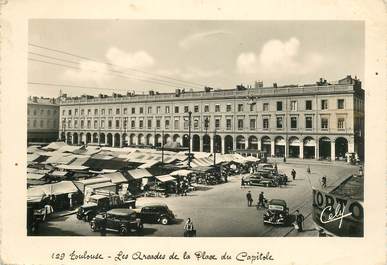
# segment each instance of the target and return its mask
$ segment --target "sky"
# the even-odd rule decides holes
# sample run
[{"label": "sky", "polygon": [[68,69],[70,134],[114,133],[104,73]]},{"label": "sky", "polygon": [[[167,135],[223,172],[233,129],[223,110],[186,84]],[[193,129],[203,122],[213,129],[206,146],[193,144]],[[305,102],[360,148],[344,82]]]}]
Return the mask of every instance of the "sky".
[{"label": "sky", "polygon": [[[29,21],[28,87],[30,96],[58,97],[61,90],[71,96],[104,94],[134,92],[138,94],[146,93],[150,90],[162,92],[172,92],[179,87],[188,90],[203,90],[204,86],[223,89],[235,88],[236,84],[253,85],[255,80],[262,80],[265,86],[271,86],[274,82],[280,85],[314,83],[321,77],[333,82],[350,74],[362,79],[364,75],[364,23],[359,21],[256,21],[152,20],[62,20],[37,19]],[[43,83],[52,85],[37,85]]]}]

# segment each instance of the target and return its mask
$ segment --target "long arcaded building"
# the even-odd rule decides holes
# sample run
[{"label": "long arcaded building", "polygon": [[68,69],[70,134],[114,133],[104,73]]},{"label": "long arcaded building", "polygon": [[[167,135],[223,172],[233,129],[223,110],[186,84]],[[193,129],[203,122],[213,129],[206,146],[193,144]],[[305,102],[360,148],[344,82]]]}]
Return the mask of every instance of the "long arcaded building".
[{"label": "long arcaded building", "polygon": [[[297,85],[264,87],[258,82],[254,88],[239,86],[235,89],[217,90],[206,88],[202,91],[188,92],[179,89],[172,93],[156,93],[152,91],[147,95],[136,95],[132,94],[92,97],[93,96],[73,97],[62,96],[60,107],[60,120],[59,137],[72,144],[96,143],[110,146],[143,145],[160,146],[164,135],[164,143],[176,142],[185,147],[191,146],[192,151],[217,152],[225,153],[238,152],[244,154],[255,154],[258,150],[265,151],[272,156],[279,156],[320,159],[337,159],[345,156],[345,152],[357,152],[362,159],[364,151],[364,92],[358,79],[348,76],[332,84],[323,79],[311,85]],[[191,137],[189,137],[189,112],[191,112]]]}]

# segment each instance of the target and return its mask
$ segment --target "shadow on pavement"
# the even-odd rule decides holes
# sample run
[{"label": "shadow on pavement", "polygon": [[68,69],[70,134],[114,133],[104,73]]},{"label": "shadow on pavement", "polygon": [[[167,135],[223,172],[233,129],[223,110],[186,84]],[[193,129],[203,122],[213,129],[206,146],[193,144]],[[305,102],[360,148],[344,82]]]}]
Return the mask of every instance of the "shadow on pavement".
[{"label": "shadow on pavement", "polygon": [[152,228],[148,228],[144,227],[144,229],[140,232],[137,233],[137,232],[131,234],[131,235],[136,236],[146,236],[154,234],[157,230],[157,229]]},{"label": "shadow on pavement", "polygon": [[185,220],[183,219],[182,219],[176,218],[174,222],[171,224],[180,224]]}]

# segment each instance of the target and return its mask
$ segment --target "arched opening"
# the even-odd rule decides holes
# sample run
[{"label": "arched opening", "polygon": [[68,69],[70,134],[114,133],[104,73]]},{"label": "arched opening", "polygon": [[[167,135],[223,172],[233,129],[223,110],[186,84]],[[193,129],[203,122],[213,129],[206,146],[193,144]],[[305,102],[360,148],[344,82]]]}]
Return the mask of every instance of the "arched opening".
[{"label": "arched opening", "polygon": [[93,143],[98,143],[98,135],[99,134],[95,133],[93,135]]},{"label": "arched opening", "polygon": [[299,158],[300,154],[300,140],[296,137],[290,137],[289,140],[289,157],[298,158]]},{"label": "arched opening", "polygon": [[192,151],[198,152],[199,150],[200,152],[200,137],[197,135],[193,135],[192,143],[193,147],[192,145]]},{"label": "arched opening", "polygon": [[233,137],[229,135],[228,135],[226,136],[225,137],[225,144],[224,149],[226,154],[232,153],[233,151]]},{"label": "arched opening", "polygon": [[311,137],[305,137],[303,141],[304,145],[304,158],[307,159],[314,159],[315,157],[315,150],[316,144],[315,140]]},{"label": "arched opening", "polygon": [[130,137],[130,145],[135,145],[135,134],[131,134]]},{"label": "arched opening", "polygon": [[84,133],[80,133],[80,138],[79,136],[80,140],[79,138],[80,141],[80,144],[83,145],[85,144],[85,134]]},{"label": "arched opening", "polygon": [[285,143],[286,145],[285,139],[281,136],[279,136],[275,138],[275,156],[278,157],[284,157],[285,153]]},{"label": "arched opening", "polygon": [[106,144],[105,134],[103,133],[101,133],[100,136],[100,144]]},{"label": "arched opening", "polygon": [[220,137],[220,135],[215,135],[214,138],[214,152],[219,153],[223,152],[222,151],[221,135]]},{"label": "arched opening", "polygon": [[162,138],[160,134],[157,134],[155,137],[155,145],[156,147],[160,147],[161,145],[161,143],[162,139],[161,141]]},{"label": "arched opening", "polygon": [[164,137],[164,144],[171,143],[173,139],[172,138],[169,134],[165,134]]},{"label": "arched opening", "polygon": [[150,134],[149,133],[146,137],[146,145],[152,145],[153,136]]},{"label": "arched opening", "polygon": [[116,133],[114,136],[114,147],[120,147],[120,141],[121,139],[120,134]]},{"label": "arched opening", "polygon": [[245,137],[240,135],[238,137],[237,135],[236,142],[236,149],[239,150],[244,150],[245,148]]},{"label": "arched opening", "polygon": [[139,134],[138,137],[138,145],[144,145],[145,141],[144,139],[144,135],[143,134]]},{"label": "arched opening", "polygon": [[73,143],[77,145],[79,144],[78,133],[74,133],[73,136]]},{"label": "arched opening", "polygon": [[348,142],[346,138],[340,137],[335,140],[335,153],[336,157],[344,159],[345,157],[345,153],[349,152],[348,151]]},{"label": "arched opening", "polygon": [[[176,135],[173,135],[173,142],[177,142],[179,144],[183,143],[181,141],[181,140],[180,136],[178,134],[174,134]],[[184,141],[184,138],[183,139]]]},{"label": "arched opening", "polygon": [[61,132],[60,140],[63,141],[65,141],[65,133],[63,132]]},{"label": "arched opening", "polygon": [[204,135],[203,138],[203,152],[211,152],[211,140],[209,135]]},{"label": "arched opening", "polygon": [[67,144],[71,144],[72,142],[72,136],[71,132],[68,132],[67,135],[67,139],[66,140]]},{"label": "arched opening", "polygon": [[[190,135],[187,134],[183,135],[182,140],[182,146],[188,148],[189,146],[189,136]],[[179,139],[180,141],[180,136]]]},{"label": "arched opening", "polygon": [[91,137],[91,133],[86,133],[86,144],[91,143],[91,139],[92,141]]},{"label": "arched opening", "polygon": [[255,136],[250,136],[248,139],[248,149],[251,149],[258,150],[258,138]]},{"label": "arched opening", "polygon": [[113,143],[113,138],[111,133],[108,133],[107,136],[107,145],[111,147]]},{"label": "arched opening", "polygon": [[331,142],[329,138],[327,137],[323,137],[319,139],[319,158],[324,159],[330,159],[331,155]]},{"label": "arched opening", "polygon": [[129,138],[127,134],[128,133],[123,133],[122,136],[122,145],[123,147],[127,147],[129,142],[129,140],[128,142]]},{"label": "arched opening", "polygon": [[267,157],[268,156],[271,156],[271,141],[270,137],[266,136],[263,136],[261,139],[261,151],[266,152]]}]

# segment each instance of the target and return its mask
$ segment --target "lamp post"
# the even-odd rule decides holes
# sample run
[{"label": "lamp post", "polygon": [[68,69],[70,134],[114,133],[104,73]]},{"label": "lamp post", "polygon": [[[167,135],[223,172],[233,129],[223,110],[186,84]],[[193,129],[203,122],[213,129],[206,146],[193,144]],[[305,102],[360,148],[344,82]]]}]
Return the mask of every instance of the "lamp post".
[{"label": "lamp post", "polygon": [[66,123],[66,119],[64,119],[66,118],[62,119],[62,125],[63,139],[62,138],[63,142],[66,142],[66,136],[65,131]]},{"label": "lamp post", "polygon": [[214,142],[214,151],[213,149],[214,155],[214,159],[213,163],[215,163],[212,165],[216,166],[216,152],[218,148],[217,143],[215,140],[216,136],[216,127],[215,127],[213,140]]},{"label": "lamp post", "polygon": [[124,127],[123,129],[124,133],[124,137],[125,136],[123,140],[123,145],[124,147],[127,146],[127,140],[126,142],[127,132],[127,119],[129,118],[125,117],[124,118],[124,125],[123,123]]},{"label": "lamp post", "polygon": [[161,144],[162,158],[162,165],[164,165],[164,130],[162,130],[162,139]]},{"label": "lamp post", "polygon": [[188,168],[191,168],[191,121],[192,111],[189,111],[188,114],[189,115],[188,118],[188,130],[189,128],[188,137],[188,145],[189,149],[188,152],[189,150],[188,157]]}]

